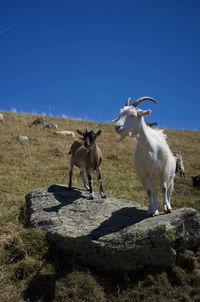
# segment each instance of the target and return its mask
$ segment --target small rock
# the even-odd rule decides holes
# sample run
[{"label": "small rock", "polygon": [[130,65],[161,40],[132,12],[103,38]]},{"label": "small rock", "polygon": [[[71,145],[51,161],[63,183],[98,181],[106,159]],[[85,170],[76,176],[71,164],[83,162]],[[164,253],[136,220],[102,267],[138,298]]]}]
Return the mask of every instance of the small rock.
[{"label": "small rock", "polygon": [[24,136],[20,135],[19,137],[18,135],[18,140],[19,140],[24,142],[29,140],[30,139],[26,136]]},{"label": "small rock", "polygon": [[63,130],[61,131],[57,131],[53,132],[54,135],[58,135],[65,136],[75,137],[75,133],[72,131]]}]

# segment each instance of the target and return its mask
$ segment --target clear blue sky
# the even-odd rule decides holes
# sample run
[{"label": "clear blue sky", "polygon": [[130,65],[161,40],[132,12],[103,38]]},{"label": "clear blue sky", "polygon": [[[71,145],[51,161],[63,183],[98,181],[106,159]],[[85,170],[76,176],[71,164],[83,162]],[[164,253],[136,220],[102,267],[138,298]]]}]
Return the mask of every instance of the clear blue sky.
[{"label": "clear blue sky", "polygon": [[140,106],[146,109],[152,109],[151,121],[158,121],[160,127],[200,130],[200,0],[65,0],[0,0],[0,110],[9,111],[13,108],[18,112],[38,112],[60,116],[64,114],[71,117],[100,121],[110,121],[116,116],[128,97],[136,98],[147,95],[153,97],[158,101],[158,105],[148,102]]}]

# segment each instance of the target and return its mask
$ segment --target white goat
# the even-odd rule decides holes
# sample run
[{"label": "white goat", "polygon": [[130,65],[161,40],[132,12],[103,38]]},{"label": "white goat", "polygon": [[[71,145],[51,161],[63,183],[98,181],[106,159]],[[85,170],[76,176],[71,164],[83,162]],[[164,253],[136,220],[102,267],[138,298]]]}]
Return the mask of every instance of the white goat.
[{"label": "white goat", "polygon": [[58,129],[58,128],[57,124],[51,123],[49,123],[45,125],[44,124],[43,128],[54,129]]},{"label": "white goat", "polygon": [[[73,144],[71,145],[70,149],[69,154],[71,154],[70,166],[69,179],[69,188],[72,189],[72,178],[73,166],[76,165],[80,170],[80,174],[85,188],[90,191],[90,198],[93,199],[92,184],[91,170],[96,170],[98,180],[99,184],[99,190],[102,198],[107,198],[103,191],[101,175],[100,167],[102,160],[102,154],[100,148],[96,145],[96,141],[97,137],[102,133],[100,129],[96,134],[94,130],[96,127],[91,131],[88,131],[88,127],[86,127],[86,131],[84,132],[77,130],[78,134],[82,135],[81,140],[75,140]],[[88,173],[87,174],[89,186],[89,188],[87,184],[84,176],[84,172]]]},{"label": "white goat", "polygon": [[176,163],[176,169],[175,171],[177,174],[178,172],[181,178],[182,176],[185,177],[185,171],[183,163],[183,159],[181,155],[177,152],[175,152],[173,153]]},{"label": "white goat", "polygon": [[3,118],[3,114],[0,113],[0,124],[2,124],[4,119]]},{"label": "white goat", "polygon": [[147,100],[157,103],[153,98],[147,97],[138,98],[130,107],[131,98],[128,99],[125,106],[120,110],[120,114],[118,118],[113,121],[117,121],[115,128],[116,132],[121,136],[121,140],[131,132],[132,136],[137,137],[137,144],[134,159],[135,170],[148,195],[149,202],[148,215],[154,216],[159,214],[158,209],[157,195],[159,186],[163,193],[164,213],[168,213],[172,211],[170,200],[170,196],[173,190],[175,169],[176,165],[174,157],[166,141],[166,135],[160,130],[152,129],[145,124],[143,116],[149,116],[152,110],[142,110],[137,107],[140,102]]},{"label": "white goat", "polygon": [[61,131],[56,131],[52,133],[55,135],[68,136],[75,137],[75,133],[72,131],[63,130]]}]

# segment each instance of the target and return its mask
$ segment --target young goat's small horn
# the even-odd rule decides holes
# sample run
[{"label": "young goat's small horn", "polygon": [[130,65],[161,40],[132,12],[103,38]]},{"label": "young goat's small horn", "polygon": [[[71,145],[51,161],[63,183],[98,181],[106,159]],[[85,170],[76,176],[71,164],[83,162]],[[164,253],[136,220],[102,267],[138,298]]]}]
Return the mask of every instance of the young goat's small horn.
[{"label": "young goat's small horn", "polygon": [[95,129],[99,126],[97,125],[93,127],[92,132],[95,132]]},{"label": "young goat's small horn", "polygon": [[158,104],[157,101],[150,97],[146,96],[144,97],[142,97],[136,100],[132,105],[132,106],[137,107],[139,103],[143,102],[141,101],[149,100],[155,103],[156,104]]}]

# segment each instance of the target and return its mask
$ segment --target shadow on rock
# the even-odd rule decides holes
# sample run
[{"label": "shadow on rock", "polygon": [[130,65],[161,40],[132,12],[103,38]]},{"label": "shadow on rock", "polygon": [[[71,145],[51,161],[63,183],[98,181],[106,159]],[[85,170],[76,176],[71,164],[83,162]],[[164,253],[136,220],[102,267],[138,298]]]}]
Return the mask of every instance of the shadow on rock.
[{"label": "shadow on rock", "polygon": [[134,207],[126,207],[112,213],[112,216],[107,220],[101,223],[99,227],[94,230],[88,235],[79,237],[79,238],[83,239],[96,240],[99,238],[109,234],[117,232],[127,227],[135,224],[147,218],[146,210],[139,209]]},{"label": "shadow on rock", "polygon": [[61,203],[58,205],[47,208],[42,209],[47,212],[57,212],[63,207],[73,203],[75,201],[81,198],[82,198],[86,199],[87,197],[83,195],[80,189],[75,188],[71,189],[65,186],[59,185],[54,184],[49,187],[48,190],[49,193],[53,193],[56,200],[57,200]]}]

